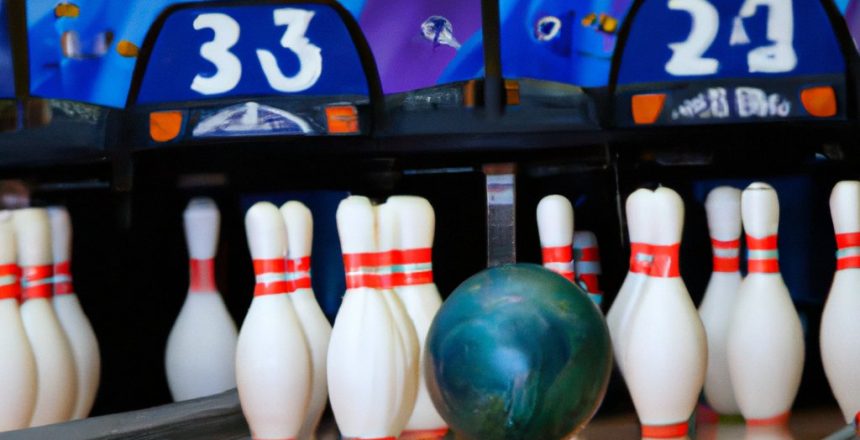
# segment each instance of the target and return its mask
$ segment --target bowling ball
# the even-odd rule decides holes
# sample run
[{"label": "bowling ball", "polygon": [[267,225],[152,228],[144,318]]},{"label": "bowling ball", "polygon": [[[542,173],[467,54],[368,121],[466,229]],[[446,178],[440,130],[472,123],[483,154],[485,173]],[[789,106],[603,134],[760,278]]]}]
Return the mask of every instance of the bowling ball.
[{"label": "bowling ball", "polygon": [[455,290],[438,311],[427,336],[424,367],[429,391],[436,407],[458,437],[474,440],[518,439],[547,440],[567,438],[580,430],[595,413],[605,393],[612,367],[610,335],[602,315],[583,290],[559,275],[533,264],[516,264],[486,270],[468,279]]}]

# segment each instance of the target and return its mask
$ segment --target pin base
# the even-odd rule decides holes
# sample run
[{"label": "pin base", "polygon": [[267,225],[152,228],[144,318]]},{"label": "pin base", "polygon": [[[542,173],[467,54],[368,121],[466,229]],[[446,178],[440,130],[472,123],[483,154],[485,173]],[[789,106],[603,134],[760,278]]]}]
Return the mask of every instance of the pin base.
[{"label": "pin base", "polygon": [[687,421],[670,425],[643,425],[641,431],[643,438],[672,438],[683,437],[687,435],[689,426]]},{"label": "pin base", "polygon": [[790,417],[790,411],[786,412],[773,417],[768,418],[756,419],[747,419],[746,422],[747,426],[751,427],[762,426],[772,426],[787,425],[789,421]]}]

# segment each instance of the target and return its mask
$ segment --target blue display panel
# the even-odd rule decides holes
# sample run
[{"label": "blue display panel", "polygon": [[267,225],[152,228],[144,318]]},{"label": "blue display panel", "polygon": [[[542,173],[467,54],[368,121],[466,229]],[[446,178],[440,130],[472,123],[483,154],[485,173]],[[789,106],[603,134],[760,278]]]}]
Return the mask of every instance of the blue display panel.
[{"label": "blue display panel", "polygon": [[14,67],[8,22],[9,22],[7,0],[0,0],[0,98],[13,98],[15,94]]},{"label": "blue display panel", "polygon": [[318,4],[271,4],[267,5],[206,6],[178,9],[165,20],[150,54],[137,98],[136,104],[165,103],[214,99],[292,95],[311,96],[368,95],[368,85],[357,50],[346,27],[337,12],[329,6]]},{"label": "blue display panel", "polygon": [[123,107],[126,101],[139,50],[151,25],[166,7],[179,3],[186,3],[204,0],[149,0],[143,1],[89,0],[60,1],[56,0],[26,0],[30,75],[30,93],[37,97],[72,100],[112,107]]},{"label": "blue display panel", "polygon": [[389,94],[411,91],[448,83],[473,79],[483,76],[484,64],[480,0],[340,0],[344,7],[351,12],[359,23],[375,57],[384,93]]},{"label": "blue display panel", "polygon": [[619,85],[644,83],[687,82],[694,80],[737,78],[779,78],[844,73],[845,65],[837,39],[822,4],[815,0],[644,0],[632,20],[630,30],[624,46],[618,78]]},{"label": "blue display panel", "polygon": [[609,80],[611,64],[618,33],[633,0],[500,0],[500,8],[502,29],[501,40],[503,75],[508,78],[528,78],[567,83],[587,87],[607,86]]}]

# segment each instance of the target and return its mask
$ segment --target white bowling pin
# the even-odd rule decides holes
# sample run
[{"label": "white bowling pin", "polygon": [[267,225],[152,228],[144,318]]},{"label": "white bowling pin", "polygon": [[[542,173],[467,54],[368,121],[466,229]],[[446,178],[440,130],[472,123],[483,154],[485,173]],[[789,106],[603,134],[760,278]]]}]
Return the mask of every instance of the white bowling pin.
[{"label": "white bowling pin", "polygon": [[626,212],[631,251],[629,270],[623,283],[607,314],[607,322],[613,345],[614,357],[622,374],[624,374],[623,354],[626,348],[629,324],[631,323],[633,312],[636,308],[648,275],[653,257],[650,250],[651,230],[651,214],[653,209],[650,205],[653,191],[643,188],[631,193],[626,202]]},{"label": "white bowling pin", "polygon": [[654,438],[680,437],[687,434],[688,421],[695,408],[704,382],[707,363],[707,341],[702,323],[681,277],[679,269],[679,251],[684,219],[684,205],[679,195],[669,188],[661,187],[654,192],[650,206],[654,213],[651,225],[653,262],[646,282],[629,327],[629,338],[624,356],[625,378],[641,424],[643,437]]},{"label": "white bowling pin", "polygon": [[292,201],[283,205],[280,210],[287,228],[288,246],[287,275],[293,291],[289,296],[300,321],[311,356],[312,372],[312,392],[306,417],[299,435],[298,440],[306,440],[315,438],[316,430],[327,403],[328,391],[326,372],[328,347],[332,327],[317,302],[311,283],[311,255],[313,235],[313,221],[311,212],[303,203]]},{"label": "white bowling pin", "polygon": [[777,194],[771,186],[763,183],[753,183],[742,193],[742,219],[747,238],[748,256],[748,274],[741,285],[729,328],[727,348],[730,376],[736,400],[748,425],[754,426],[784,424],[788,422],[789,412],[799,387],[804,363],[804,344],[801,324],[787,288],[779,271],[777,243],[779,208]]},{"label": "white bowling pin", "polygon": [[382,284],[378,271],[379,259],[374,208],[366,197],[353,196],[341,201],[337,213],[337,223],[345,267],[347,289],[333,327],[328,352],[328,378],[330,403],[343,438],[372,439],[393,439],[401,433],[406,421],[402,416],[402,405],[409,382],[407,371],[409,360],[397,324],[383,292],[379,288]]},{"label": "white bowling pin", "polygon": [[67,421],[72,417],[77,400],[77,380],[74,356],[67,337],[58,320],[51,301],[53,293],[53,265],[50,222],[47,210],[40,208],[29,208],[16,211],[13,216],[17,241],[18,259],[22,272],[22,295],[21,316],[36,361],[38,388],[36,403],[30,426],[39,426]]},{"label": "white bowling pin", "polygon": [[860,427],[860,320],[857,315],[860,311],[860,293],[857,288],[860,284],[860,181],[841,181],[834,187],[830,200],[830,204],[838,248],[837,255],[837,268],[822,316],[820,336],[821,357],[826,375],[847,423],[856,422]]},{"label": "white bowling pin", "polygon": [[699,313],[707,334],[708,344],[708,364],[704,392],[707,402],[717,413],[729,415],[740,413],[732,389],[726,352],[729,324],[742,279],[739,269],[740,236],[742,231],[740,207],[741,191],[735,188],[724,186],[716,188],[709,193],[705,203],[706,212],[713,249],[713,271],[699,309]]},{"label": "white bowling pin", "polygon": [[190,265],[189,287],[186,299],[168,337],[165,353],[165,365],[168,384],[174,401],[188,400],[216,394],[236,387],[235,361],[237,337],[236,327],[216,286],[214,274],[214,259],[217,253],[220,218],[220,213],[214,201],[208,198],[194,198],[189,203],[184,213],[184,226]]},{"label": "white bowling pin", "polygon": [[575,264],[575,271],[578,284],[585,289],[592,301],[599,307],[602,303],[603,294],[599,286],[599,277],[601,274],[601,266],[598,243],[596,235],[590,231],[579,231],[574,233],[573,240],[573,253]]},{"label": "white bowling pin", "polygon": [[53,304],[56,315],[69,341],[75,363],[77,378],[77,397],[72,419],[82,419],[88,416],[92,407],[99,387],[101,364],[98,341],[88,318],[84,313],[73,287],[71,272],[71,244],[72,236],[70,216],[65,207],[50,207],[48,211],[51,223],[54,270]]},{"label": "white bowling pin", "polygon": [[542,261],[544,267],[557,273],[575,284],[575,271],[572,246],[574,230],[574,210],[568,199],[560,195],[551,195],[545,197],[539,202],[536,213],[539,237],[542,249]]},{"label": "white bowling pin", "polygon": [[433,280],[432,261],[432,248],[435,231],[435,214],[430,202],[421,197],[395,196],[388,199],[387,204],[393,208],[397,216],[399,234],[397,248],[395,253],[393,278],[396,292],[403,303],[416,331],[419,345],[419,382],[415,406],[401,439],[430,439],[443,437],[448,431],[447,425],[441,417],[430,399],[426,384],[424,362],[424,349],[427,332],[442,302],[441,296]]},{"label": "white bowling pin", "polygon": [[256,276],[254,297],[239,334],[236,352],[236,379],[240,402],[254,439],[295,439],[305,421],[312,390],[312,361],[300,321],[288,295],[289,287],[286,280],[287,237],[283,219],[277,207],[267,202],[259,202],[249,209],[245,219],[247,238]]},{"label": "white bowling pin", "polygon": [[16,257],[15,234],[11,211],[0,211],[0,432],[27,428],[33,415],[37,394],[37,368],[22,320],[18,302],[20,294],[19,273]]},{"label": "white bowling pin", "polygon": [[394,206],[386,204],[375,206],[378,252],[378,269],[380,276],[381,290],[397,326],[399,336],[405,351],[407,362],[403,372],[405,376],[405,383],[402,403],[398,404],[400,411],[398,425],[404,429],[415,407],[419,384],[419,363],[420,357],[419,340],[414,326],[403,302],[394,290],[395,260],[395,254],[399,255],[395,246],[399,241],[399,220]]}]

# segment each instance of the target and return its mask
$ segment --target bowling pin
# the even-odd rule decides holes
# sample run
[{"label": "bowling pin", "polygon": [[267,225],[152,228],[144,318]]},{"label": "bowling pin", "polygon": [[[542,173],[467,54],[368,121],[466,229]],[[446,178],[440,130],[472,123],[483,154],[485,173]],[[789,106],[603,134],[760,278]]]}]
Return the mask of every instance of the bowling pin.
[{"label": "bowling pin", "polygon": [[419,367],[420,353],[417,332],[402,301],[395,291],[394,276],[395,263],[399,266],[399,261],[395,261],[395,254],[400,255],[396,248],[399,238],[399,220],[394,206],[385,203],[375,207],[378,251],[378,272],[380,276],[381,290],[397,327],[398,333],[405,351],[407,362],[403,372],[406,380],[404,390],[402,403],[398,404],[400,411],[398,425],[404,429],[414,409],[418,391],[419,379]]},{"label": "bowling pin", "polygon": [[0,211],[0,432],[27,428],[33,415],[37,394],[37,368],[22,320],[18,300],[20,295],[14,226],[11,211]]},{"label": "bowling pin", "polygon": [[847,423],[854,422],[857,429],[860,424],[860,320],[857,315],[860,311],[860,293],[857,288],[860,284],[860,181],[842,181],[834,187],[830,200],[830,204],[838,248],[837,255],[837,270],[825,306],[822,317],[820,336],[821,358],[827,378]]},{"label": "bowling pin", "polygon": [[804,359],[804,344],[801,324],[787,288],[779,271],[777,241],[779,206],[776,191],[769,185],[762,183],[752,183],[742,193],[742,219],[747,238],[748,256],[748,274],[742,282],[729,326],[727,349],[730,376],[734,394],[742,414],[749,426],[786,424],[800,383]]},{"label": "bowling pin", "polygon": [[29,208],[16,211],[13,216],[17,240],[18,258],[22,273],[21,279],[22,295],[21,316],[36,362],[38,389],[35,409],[30,423],[32,427],[68,421],[72,416],[77,400],[77,380],[74,356],[67,337],[58,320],[51,300],[53,295],[53,263],[50,220],[46,208]]},{"label": "bowling pin", "polygon": [[741,216],[740,209],[741,191],[735,188],[724,186],[716,188],[709,193],[705,205],[713,251],[713,271],[699,309],[699,313],[706,331],[708,343],[708,364],[704,392],[708,404],[718,413],[729,415],[740,413],[732,389],[726,352],[729,324],[742,279],[739,269],[739,252],[741,232]]},{"label": "bowling pin", "polygon": [[653,191],[643,188],[631,193],[626,202],[626,212],[631,251],[629,270],[618,293],[607,314],[607,322],[613,344],[613,354],[620,371],[624,374],[624,364],[623,354],[627,344],[628,327],[632,320],[633,312],[636,308],[648,275],[653,258],[650,247],[651,231],[651,209],[650,205]]},{"label": "bowling pin", "polygon": [[75,363],[77,378],[77,396],[72,419],[82,419],[88,416],[92,407],[99,387],[101,364],[98,341],[89,320],[84,313],[73,287],[71,272],[71,242],[72,238],[71,223],[68,211],[63,207],[50,207],[48,211],[51,227],[54,268],[53,304],[55,313],[69,341]]},{"label": "bowling pin", "polygon": [[312,391],[306,417],[298,437],[299,440],[307,440],[315,438],[316,430],[327,403],[328,395],[327,376],[326,378],[328,345],[332,327],[317,302],[311,283],[311,254],[313,235],[313,222],[311,211],[300,202],[292,201],[283,205],[280,210],[286,226],[288,240],[287,275],[293,291],[289,296],[301,324],[308,348],[310,350],[312,370]]},{"label": "bowling pin", "polygon": [[240,331],[236,351],[236,379],[240,402],[254,439],[295,439],[305,421],[312,390],[312,361],[301,324],[288,293],[289,289],[286,278],[287,237],[283,219],[277,207],[267,202],[260,202],[249,208],[245,220],[247,238],[256,276],[256,283],[253,299]]},{"label": "bowling pin", "polygon": [[387,204],[393,208],[399,224],[399,238],[394,260],[394,280],[395,290],[405,307],[417,334],[419,357],[418,372],[419,380],[415,405],[401,438],[406,439],[431,439],[444,437],[448,430],[447,424],[441,417],[432,402],[427,389],[424,364],[424,350],[426,337],[433,319],[441,306],[442,301],[441,296],[433,280],[432,261],[432,248],[435,231],[435,214],[430,202],[421,197],[395,196],[387,199]]},{"label": "bowling pin", "polygon": [[185,235],[189,253],[190,281],[187,296],[168,338],[165,353],[165,365],[168,384],[174,401],[188,400],[216,394],[236,387],[235,360],[236,355],[237,329],[218,290],[214,276],[214,259],[217,253],[220,218],[220,213],[214,201],[208,198],[193,198],[183,213]]},{"label": "bowling pin", "polygon": [[575,271],[572,246],[574,229],[574,210],[568,199],[560,195],[551,195],[543,198],[539,203],[537,209],[537,220],[539,236],[542,249],[542,259],[544,267],[557,273],[575,283]]},{"label": "bowling pin", "polygon": [[661,187],[654,192],[649,206],[654,212],[650,225],[653,262],[629,327],[629,337],[624,355],[625,377],[635,408],[642,425],[642,436],[648,438],[667,438],[682,437],[687,434],[689,419],[695,408],[704,382],[707,363],[707,341],[702,323],[681,277],[679,267],[679,250],[683,227],[684,205],[679,195],[669,188]]},{"label": "bowling pin", "polygon": [[575,272],[578,284],[585,289],[592,300],[599,308],[602,302],[603,294],[599,286],[599,277],[601,273],[601,267],[597,237],[592,231],[580,231],[573,234],[573,253],[575,264]]},{"label": "bowling pin", "polygon": [[379,259],[376,224],[373,206],[366,197],[353,196],[341,201],[336,216],[339,236],[343,253],[347,289],[333,326],[328,353],[328,378],[330,403],[343,438],[392,440],[400,434],[406,422],[402,409],[410,382],[408,368],[410,360],[396,321],[386,300],[378,267]]}]

